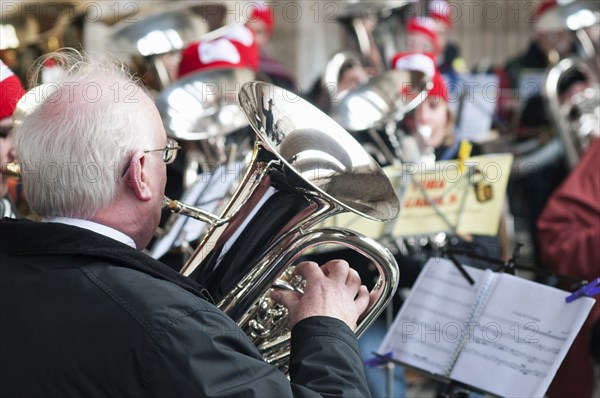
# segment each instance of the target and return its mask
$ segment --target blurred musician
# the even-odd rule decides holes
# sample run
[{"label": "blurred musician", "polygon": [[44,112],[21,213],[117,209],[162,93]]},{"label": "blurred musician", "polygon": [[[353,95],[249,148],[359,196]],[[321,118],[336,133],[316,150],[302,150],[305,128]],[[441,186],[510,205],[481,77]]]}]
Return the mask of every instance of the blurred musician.
[{"label": "blurred musician", "polygon": [[[508,122],[512,121],[519,106],[525,107],[525,104],[521,104],[515,90],[519,89],[525,73],[532,73],[536,71],[540,74],[553,64],[564,58],[575,54],[576,49],[572,32],[562,28],[551,30],[541,29],[534,24],[534,33],[526,50],[515,57],[508,60],[504,66],[498,71],[501,86],[508,95],[504,94],[500,99],[500,116]],[[543,107],[539,100],[539,93],[535,93],[531,104],[533,108],[522,112],[524,119],[518,127],[538,127],[541,123],[540,118],[546,119]],[[542,16],[559,5],[557,0],[543,0],[538,3],[534,16],[534,21],[539,21]]]},{"label": "blurred musician", "polygon": [[[540,30],[537,25],[534,28],[534,34],[527,49],[516,57],[508,61],[505,67],[510,86],[514,88],[519,87],[519,80],[523,71],[532,70],[537,70],[542,71],[552,64],[567,56],[574,54],[575,46],[572,33],[564,29],[549,30]],[[534,20],[537,21],[546,13],[554,8],[559,6],[557,0],[543,0],[538,3],[534,16]]]},{"label": "blurred musician", "polygon": [[[90,63],[77,54],[51,54],[68,71],[45,93],[30,91],[22,100],[33,107],[14,129],[16,152],[23,168],[23,183],[31,206],[45,221],[39,222],[3,219],[0,223],[0,290],[3,294],[0,303],[0,384],[4,396],[278,396],[369,396],[354,330],[359,315],[367,308],[370,296],[355,272],[338,260],[320,267],[314,263],[302,263],[297,270],[308,281],[302,297],[291,291],[274,293],[272,297],[289,308],[292,333],[290,379],[266,362],[237,325],[211,303],[201,286],[140,252],[150,240],[159,222],[166,179],[166,164],[174,159],[179,145],[167,138],[158,111],[149,95],[119,68],[97,61]],[[114,102],[115,88],[125,91],[133,85],[138,88],[132,96]],[[101,87],[91,102],[85,87]]]},{"label": "blurred musician", "polygon": [[[541,254],[544,265],[561,274],[589,281],[600,277],[600,139],[596,139],[587,150],[583,157],[564,182],[552,195],[537,222]],[[568,396],[586,398],[591,397],[594,390],[594,371],[591,351],[600,349],[592,346],[591,332],[593,324],[600,321],[600,306],[597,302],[582,329],[561,365],[548,391],[549,398]]]},{"label": "blurred musician", "polygon": [[[440,24],[430,15],[425,17],[415,17],[408,20],[406,26],[406,51],[413,53],[423,53],[432,54],[437,66],[444,61],[444,41],[447,46],[447,36],[441,41],[438,32],[440,29]],[[458,87],[459,81],[458,73],[451,64],[445,66],[443,73],[444,80],[448,83],[450,88]]]},{"label": "blurred musician", "polygon": [[[221,165],[236,161],[250,151],[254,135],[247,125],[246,119],[236,103],[237,92],[245,81],[240,80],[242,75],[247,80],[254,80],[259,63],[258,48],[252,31],[243,25],[228,25],[220,37],[192,42],[182,50],[180,62],[176,67],[177,80],[165,88],[156,101],[168,134],[180,142],[182,150],[176,161],[167,167],[167,180],[166,193],[168,197],[181,198],[194,189],[195,183],[203,179],[198,175],[205,172],[205,180],[210,178],[213,171]],[[159,256],[154,250],[160,239],[151,244],[154,256],[179,271],[185,261],[185,255],[179,247],[175,247],[163,256]],[[160,227],[168,234],[176,217],[166,210]],[[202,198],[196,198],[191,201],[195,204],[201,203]],[[213,136],[206,138],[208,130],[212,132]],[[194,239],[200,239],[201,228]],[[180,93],[188,95],[183,101]],[[238,109],[237,114],[231,108]],[[192,225],[196,221],[189,219]],[[216,177],[215,181],[222,181]]]},{"label": "blurred musician", "polygon": [[255,35],[247,27],[234,25],[230,27],[222,37],[207,41],[199,41],[189,44],[182,52],[181,59],[178,68],[178,80],[192,73],[222,68],[249,67],[257,71],[259,67],[259,59],[258,44]]},{"label": "blurred musician", "polygon": [[439,70],[442,75],[449,73],[455,70],[461,72],[465,69],[464,61],[460,56],[460,50],[458,46],[455,42],[450,41],[450,37],[453,26],[453,22],[451,14],[451,6],[448,1],[442,0],[431,0],[428,6],[428,15],[435,23],[436,30],[439,44],[441,50],[437,60],[437,65]]},{"label": "blurred musician", "polygon": [[0,218],[5,217],[17,217],[16,208],[8,193],[8,182],[4,174],[7,164],[15,160],[15,152],[12,134],[13,122],[11,117],[18,101],[22,97],[25,92],[18,77],[0,60]]},{"label": "blurred musician", "polygon": [[439,70],[435,67],[434,54],[412,53],[397,53],[392,60],[392,68],[399,70],[414,70],[421,71],[432,78],[433,86],[427,97],[415,110],[411,118],[406,121],[408,129],[414,133],[425,149],[431,149],[435,160],[446,160],[455,158],[458,151],[459,141],[454,138],[454,117],[450,109],[447,86]]},{"label": "blurred musician", "polygon": [[[552,30],[541,30],[537,24],[534,28],[534,36],[525,52],[508,61],[503,69],[499,70],[500,84],[503,89],[499,102],[500,119],[504,120],[507,127],[503,128],[516,135],[517,143],[531,141],[535,147],[539,148],[557,134],[551,118],[546,109],[546,101],[539,86],[541,80],[547,68],[564,58],[575,54],[576,48],[572,32],[563,28]],[[548,198],[565,177],[568,169],[564,156],[558,155],[542,160],[540,164],[536,163],[528,165],[529,172],[514,175],[509,182],[508,191],[511,210],[515,216],[520,217],[525,221],[525,230],[531,238],[534,257],[534,265],[541,265],[539,254],[539,244],[536,231],[536,221],[545,205]],[[560,6],[556,0],[542,0],[538,4],[534,17],[537,22],[548,12]],[[576,73],[561,81],[558,94],[566,92],[571,84],[585,79]]]},{"label": "blurred musician", "polygon": [[[212,71],[241,68],[246,68],[254,71],[258,71],[259,61],[258,47],[253,34],[248,28],[238,25],[232,25],[223,36],[212,40],[197,41],[188,45],[181,53],[181,59],[177,68],[177,80],[193,75],[198,74],[198,80],[202,81],[202,73],[208,73]],[[182,182],[186,171],[183,162],[185,156],[181,156],[179,161],[168,168],[169,176],[167,187],[167,194],[171,197],[181,197],[184,188]],[[235,95],[243,82],[219,80],[215,81],[216,76],[212,76],[207,83],[205,96],[207,97],[213,92],[223,92],[227,95]],[[199,172],[214,168],[215,159],[204,159]],[[182,142],[184,154],[196,148],[196,142]],[[232,98],[218,98],[219,105],[232,102]],[[218,89],[209,85],[219,85]],[[194,115],[189,115],[190,120]]]},{"label": "blurred musician", "polygon": [[439,57],[442,48],[438,37],[436,24],[433,18],[429,17],[416,17],[408,19],[406,26],[406,48],[407,52],[420,53],[428,53],[433,54],[435,61]]},{"label": "blurred musician", "polygon": [[260,63],[259,70],[267,76],[272,83],[285,89],[293,91],[297,90],[297,84],[291,72],[284,66],[269,54],[271,40],[275,26],[274,10],[267,5],[261,2],[254,2],[252,5],[252,11],[250,17],[245,25],[254,32],[260,53]]}]

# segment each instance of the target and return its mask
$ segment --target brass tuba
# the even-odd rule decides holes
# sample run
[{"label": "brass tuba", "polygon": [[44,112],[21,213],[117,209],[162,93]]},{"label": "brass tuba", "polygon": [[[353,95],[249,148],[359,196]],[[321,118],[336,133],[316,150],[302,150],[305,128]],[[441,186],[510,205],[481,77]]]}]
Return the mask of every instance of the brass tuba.
[{"label": "brass tuba", "polygon": [[[554,66],[547,72],[544,84],[544,91],[546,102],[546,107],[563,147],[568,166],[573,169],[593,139],[600,135],[600,86],[598,78],[598,72],[593,64],[596,59],[566,58]],[[561,93],[559,89],[563,84],[563,80],[582,79],[571,85],[571,89],[566,89],[566,93]]]},{"label": "brass tuba", "polygon": [[569,168],[573,168],[578,162],[581,156],[592,140],[600,134],[600,110],[599,53],[600,39],[593,32],[600,24],[600,14],[596,0],[572,0],[563,2],[543,15],[538,22],[538,29],[551,31],[556,30],[572,31],[580,56],[556,60],[546,73],[543,85],[543,91],[546,109],[562,147]]},{"label": "brass tuba", "polygon": [[372,261],[379,270],[380,280],[372,289],[376,297],[356,329],[358,336],[378,317],[396,290],[399,274],[397,263],[390,252],[374,240],[344,229],[312,229],[321,221],[340,212],[351,212],[379,221],[395,219],[399,210],[399,201],[386,175],[356,140],[329,117],[293,93],[264,82],[250,82],[243,85],[239,94],[240,104],[257,136],[251,160],[237,188],[219,216],[165,198],[165,206],[174,212],[184,214],[211,223],[208,231],[192,256],[182,268],[181,273],[200,282],[207,288],[219,307],[240,325],[267,361],[286,373],[288,367],[290,332],[285,308],[272,302],[267,292],[272,288],[302,290],[303,282],[293,275],[293,262],[307,250],[326,244],[342,245],[357,251]]},{"label": "brass tuba", "polygon": [[417,0],[394,0],[361,2],[356,0],[349,0],[341,4],[339,13],[336,17],[336,21],[342,26],[344,31],[342,48],[352,50],[359,54],[365,67],[372,69],[372,74],[375,75],[388,69],[386,62],[391,59],[393,55],[399,51],[398,45],[401,41],[404,28],[404,22],[409,14],[415,12],[413,8]]}]

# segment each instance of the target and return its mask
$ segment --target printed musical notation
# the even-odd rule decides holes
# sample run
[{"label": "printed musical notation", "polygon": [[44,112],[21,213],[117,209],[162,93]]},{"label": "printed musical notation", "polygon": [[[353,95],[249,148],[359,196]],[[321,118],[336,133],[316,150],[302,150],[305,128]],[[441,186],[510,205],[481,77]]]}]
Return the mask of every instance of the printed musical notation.
[{"label": "printed musical notation", "polygon": [[594,299],[586,298],[570,303],[565,302],[566,292],[511,275],[465,267],[476,283],[472,287],[450,262],[442,259],[432,259],[427,263],[379,349],[380,354],[392,352],[393,359],[436,375],[463,383],[500,396],[543,396],[566,353],[593,305]]}]

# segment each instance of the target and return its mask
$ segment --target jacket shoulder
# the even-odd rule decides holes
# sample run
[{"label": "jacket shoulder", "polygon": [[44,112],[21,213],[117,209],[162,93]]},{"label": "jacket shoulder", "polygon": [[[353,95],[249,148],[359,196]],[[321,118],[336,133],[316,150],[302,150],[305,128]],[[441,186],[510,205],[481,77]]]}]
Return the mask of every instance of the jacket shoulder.
[{"label": "jacket shoulder", "polygon": [[94,263],[81,267],[81,271],[91,281],[140,324],[152,337],[156,341],[160,340],[161,336],[177,323],[178,319],[197,313],[209,313],[227,323],[233,323],[233,321],[212,304],[173,283],[136,270],[103,263]]}]

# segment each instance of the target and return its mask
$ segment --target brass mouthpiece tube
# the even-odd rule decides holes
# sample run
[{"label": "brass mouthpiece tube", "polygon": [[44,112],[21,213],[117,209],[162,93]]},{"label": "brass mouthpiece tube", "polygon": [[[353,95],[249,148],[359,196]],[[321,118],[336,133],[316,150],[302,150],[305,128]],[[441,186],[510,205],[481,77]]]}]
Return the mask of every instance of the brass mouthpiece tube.
[{"label": "brass mouthpiece tube", "polygon": [[21,176],[21,171],[20,166],[19,164],[15,162],[11,162],[11,163],[6,164],[3,174],[9,177],[18,178],[22,177]]},{"label": "brass mouthpiece tube", "polygon": [[213,226],[219,226],[225,224],[227,220],[222,219],[216,215],[205,210],[192,206],[188,205],[176,200],[171,199],[165,196],[164,195],[162,207],[176,214],[179,214],[196,219],[200,221],[208,223]]}]

